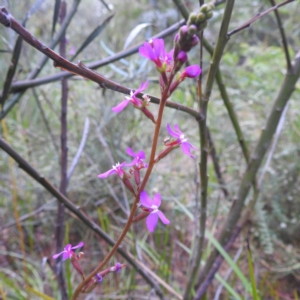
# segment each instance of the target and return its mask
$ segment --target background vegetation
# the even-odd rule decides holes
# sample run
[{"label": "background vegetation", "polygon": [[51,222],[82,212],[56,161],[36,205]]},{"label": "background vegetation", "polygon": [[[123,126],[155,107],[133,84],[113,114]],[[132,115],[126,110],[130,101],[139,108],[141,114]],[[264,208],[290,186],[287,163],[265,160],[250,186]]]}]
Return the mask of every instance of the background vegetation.
[{"label": "background vegetation", "polygon": [[[261,182],[257,202],[239,236],[228,252],[235,262],[225,260],[206,293],[206,299],[282,299],[298,299],[300,282],[299,263],[300,226],[299,169],[300,110],[299,105],[300,85],[298,80],[280,127],[274,138],[276,148],[270,151],[270,164],[265,159],[256,180]],[[87,136],[84,148],[68,184],[67,197],[116,241],[128,217],[131,200],[120,182],[114,178],[99,180],[96,175],[109,169],[114,162],[126,160],[124,153],[128,146],[137,150],[144,149],[149,154],[153,128],[151,122],[136,110],[128,109],[116,116],[110,109],[124,98],[122,94],[106,89],[84,78],[75,76],[68,79],[68,165],[71,166],[83,136]],[[61,295],[55,275],[55,265],[51,257],[55,252],[55,237],[57,200],[22,170],[4,151],[0,152],[0,299],[60,299]],[[171,226],[158,226],[154,234],[149,234],[143,222],[134,224],[121,247],[136,257],[145,271],[153,271],[148,275],[160,284],[166,299],[178,299],[178,294],[182,296],[189,274],[189,263],[195,237],[195,226],[199,211],[199,152],[194,161],[178,152],[173,152],[156,167],[148,185],[149,192],[161,191],[164,201],[163,211],[171,221]],[[227,44],[220,66],[229,98],[234,108],[250,152],[253,152],[286,72],[286,60],[275,15],[271,13],[252,24],[250,28],[233,35]],[[73,50],[77,51],[87,38],[112,12],[116,13],[75,59],[85,64],[103,59],[132,46],[140,43],[182,19],[181,13],[171,0],[155,1],[109,1],[108,8],[102,1],[86,0],[79,3],[76,14],[67,29],[67,58],[71,59]],[[55,81],[27,89],[16,105],[1,116],[0,134],[15,150],[56,187],[60,186],[60,135],[61,81]],[[220,92],[215,84],[208,108],[208,124],[224,182],[223,187],[215,172],[214,156],[209,155],[208,170],[207,242],[202,260],[206,261],[213,246],[213,235],[217,236],[228,214],[246,167],[245,160]],[[117,276],[111,276],[83,299],[117,299],[157,299],[155,291],[130,264]],[[100,74],[131,89],[136,89],[144,79],[150,79],[149,94],[160,95],[156,68],[136,53],[96,69]],[[47,46],[51,43],[55,1],[0,1],[19,22],[23,21],[29,11],[26,28]],[[82,266],[87,274],[108,252],[111,247],[69,211],[65,211],[65,242],[74,245],[83,240],[85,244]],[[290,57],[294,58],[300,47],[299,0],[280,8],[281,20],[286,33]],[[177,123],[193,145],[199,145],[199,134],[194,118],[181,111],[166,108],[160,142],[167,136],[165,125],[169,122]],[[229,29],[233,30],[256,14],[273,6],[272,1],[236,1]],[[23,41],[20,57],[13,80],[17,82],[28,79],[28,75],[38,64],[43,55]],[[18,35],[12,30],[1,25],[0,30],[0,72],[3,83],[11,63],[12,52]],[[197,109],[197,83],[190,80],[183,83],[170,100]],[[216,45],[225,3],[217,4],[213,17],[203,33],[211,45]],[[69,296],[74,291],[80,279],[66,262],[66,276]],[[37,78],[43,78],[61,71],[49,59]],[[211,56],[204,50],[203,61],[203,82],[206,78]],[[199,63],[199,46],[192,50],[189,60],[190,65]],[[258,298],[247,287],[254,273],[256,281],[255,285],[260,294]],[[199,9],[198,1],[185,1],[189,11]],[[172,49],[173,33],[165,38],[167,49]],[[5,105],[10,104],[16,92],[11,91]],[[118,253],[111,265],[117,261],[126,262]],[[71,0],[67,5],[67,13],[74,4]],[[254,272],[248,257],[252,255]],[[155,113],[158,107],[152,104],[151,108]],[[252,191],[246,203],[253,197]],[[229,196],[224,195],[225,188]]]}]

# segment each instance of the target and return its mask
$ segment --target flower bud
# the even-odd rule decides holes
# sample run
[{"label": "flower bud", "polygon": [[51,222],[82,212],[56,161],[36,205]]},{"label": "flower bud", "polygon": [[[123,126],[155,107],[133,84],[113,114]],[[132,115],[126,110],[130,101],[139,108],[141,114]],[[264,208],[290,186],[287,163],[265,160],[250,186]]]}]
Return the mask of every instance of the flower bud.
[{"label": "flower bud", "polygon": [[185,69],[181,75],[181,78],[184,79],[186,77],[190,78],[194,78],[198,76],[201,72],[201,68],[197,65],[192,65],[190,66],[189,66]]},{"label": "flower bud", "polygon": [[207,21],[200,23],[199,28],[198,26],[199,31],[201,31],[205,29],[208,23]]},{"label": "flower bud", "polygon": [[182,64],[186,62],[187,60],[187,56],[186,52],[182,51],[180,51],[177,57],[178,61]]},{"label": "flower bud", "polygon": [[202,5],[200,8],[200,12],[202,12],[206,14],[207,13],[209,9],[208,10],[208,5],[206,4]]},{"label": "flower bud", "polygon": [[84,279],[85,278],[80,264],[77,257],[76,256],[72,256],[70,259],[71,262],[76,271],[81,275],[82,279]]},{"label": "flower bud", "polygon": [[122,180],[124,184],[127,188],[130,192],[131,191],[134,195],[135,193],[134,189],[130,181],[127,177],[124,177]]},{"label": "flower bud", "polygon": [[155,125],[156,123],[155,119],[153,115],[147,108],[143,107],[142,109],[141,107],[141,110],[147,118],[149,118]]},{"label": "flower bud", "polygon": [[209,13],[208,11],[206,15],[207,19],[210,19],[213,15],[212,11],[209,11]]},{"label": "flower bud", "polygon": [[215,6],[213,3],[208,3],[206,4],[207,6],[209,11],[210,11],[214,10]]},{"label": "flower bud", "polygon": [[197,27],[194,25],[190,25],[188,29],[188,34],[191,36],[195,35],[197,32]]},{"label": "flower bud", "polygon": [[189,29],[190,28],[186,25],[183,25],[180,29],[180,34],[181,36],[185,36]]},{"label": "flower bud", "polygon": [[189,15],[189,18],[187,24],[189,26],[193,24],[196,24],[197,20],[197,13],[193,12]]},{"label": "flower bud", "polygon": [[197,15],[197,23],[198,23],[202,22],[206,20],[206,16],[205,13],[201,12]]},{"label": "flower bud", "polygon": [[195,35],[194,35],[191,42],[191,46],[194,47],[196,44],[197,46],[198,41],[199,43],[199,38]]},{"label": "flower bud", "polygon": [[139,186],[140,184],[140,169],[139,169],[136,167],[134,167],[134,176],[136,185]]}]

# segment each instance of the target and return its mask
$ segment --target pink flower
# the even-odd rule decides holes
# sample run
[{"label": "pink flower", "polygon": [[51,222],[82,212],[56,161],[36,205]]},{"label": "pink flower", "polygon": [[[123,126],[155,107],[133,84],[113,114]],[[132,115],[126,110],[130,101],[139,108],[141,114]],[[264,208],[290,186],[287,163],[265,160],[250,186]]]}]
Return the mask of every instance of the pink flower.
[{"label": "pink flower", "polygon": [[117,262],[116,265],[110,268],[110,272],[120,273],[118,272],[120,272],[122,268],[126,266],[125,264],[122,265],[121,263]]},{"label": "pink flower", "polygon": [[57,259],[62,253],[63,256],[63,261],[64,261],[69,258],[71,259],[75,254],[74,253],[72,250],[73,249],[81,248],[84,244],[84,242],[80,242],[77,246],[72,247],[72,246],[73,245],[69,244],[65,246],[64,251],[61,252],[57,254],[53,255],[53,259]]},{"label": "pink flower", "polygon": [[116,174],[122,179],[125,174],[122,168],[127,166],[127,164],[128,163],[124,162],[120,164],[119,162],[111,167],[113,168],[104,173],[98,175],[99,178],[106,178],[111,175]]},{"label": "pink flower", "polygon": [[194,78],[198,76],[201,72],[201,68],[197,65],[192,65],[190,66],[189,66],[182,72],[181,77],[181,81],[185,79],[186,77],[190,78]]},{"label": "pink flower", "polygon": [[132,162],[127,165],[130,166],[134,166],[139,169],[146,168],[148,167],[148,164],[146,163],[144,163],[144,161],[146,158],[145,153],[144,151],[140,151],[136,153],[130,148],[127,148],[126,153],[134,158]]},{"label": "pink flower", "polygon": [[143,102],[135,96],[147,88],[149,83],[148,81],[143,82],[140,86],[135,92],[131,91],[130,96],[131,97],[128,97],[118,105],[112,108],[112,112],[113,111],[116,113],[118,113],[122,111],[130,102],[135,106],[139,108],[142,108],[143,104]]},{"label": "pink flower", "polygon": [[146,191],[142,191],[140,194],[140,201],[141,205],[145,207],[148,212],[150,212],[146,220],[146,224],[149,231],[153,232],[157,224],[159,217],[162,222],[162,223],[166,225],[171,223],[170,222],[160,210],[158,209],[161,204],[161,197],[158,193],[154,195],[153,200],[148,196]]},{"label": "pink flower", "polygon": [[175,147],[180,145],[181,149],[183,152],[185,154],[191,157],[191,158],[195,158],[194,157],[190,152],[191,149],[198,150],[197,148],[190,144],[187,140],[184,135],[179,128],[177,124],[174,125],[174,131],[168,123],[167,126],[167,130],[170,136],[171,136],[177,139],[176,140],[169,143],[166,143],[166,146],[172,147],[176,146]]},{"label": "pink flower", "polygon": [[102,282],[103,280],[103,278],[98,272],[95,276],[95,282],[98,283]]},{"label": "pink flower", "polygon": [[181,50],[177,56],[178,61],[182,64],[186,62],[188,58],[186,52],[182,51]]},{"label": "pink flower", "polygon": [[163,39],[154,39],[149,42],[145,42],[144,45],[139,48],[139,54],[149,59],[155,63],[158,68],[162,68],[164,65],[168,66],[172,64],[173,56],[173,49],[168,53],[166,53],[166,52]]}]

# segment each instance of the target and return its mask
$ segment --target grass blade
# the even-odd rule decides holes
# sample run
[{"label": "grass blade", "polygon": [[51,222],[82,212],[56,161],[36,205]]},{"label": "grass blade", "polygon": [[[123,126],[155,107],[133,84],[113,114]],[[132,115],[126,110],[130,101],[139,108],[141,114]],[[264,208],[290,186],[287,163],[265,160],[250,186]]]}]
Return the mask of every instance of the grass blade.
[{"label": "grass blade", "polygon": [[240,269],[237,265],[232,259],[226,251],[220,244],[213,236],[211,233],[206,230],[205,236],[206,234],[206,236],[215,247],[218,251],[223,257],[236,274],[243,284],[246,291],[250,293],[252,293],[251,285]]}]

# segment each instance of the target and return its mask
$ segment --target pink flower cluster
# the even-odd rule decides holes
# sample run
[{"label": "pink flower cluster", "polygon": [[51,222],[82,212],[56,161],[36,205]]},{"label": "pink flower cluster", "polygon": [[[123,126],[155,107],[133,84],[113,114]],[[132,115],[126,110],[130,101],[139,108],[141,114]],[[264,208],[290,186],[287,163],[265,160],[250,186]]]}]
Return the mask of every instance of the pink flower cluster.
[{"label": "pink flower cluster", "polygon": [[[174,49],[168,52],[166,51],[163,39],[155,39],[144,43],[139,49],[140,55],[147,58],[153,62],[160,73],[160,81],[161,89],[164,89],[168,81],[168,77],[171,73],[176,78],[170,88],[170,94],[176,89],[179,84],[187,78],[194,78],[200,75],[202,69],[197,65],[192,65],[185,68],[183,72],[178,72],[181,67],[187,60],[187,56],[186,52],[182,50],[175,54]],[[150,100],[148,96],[144,94],[141,101],[141,94],[148,86],[150,82],[144,81],[137,90],[131,91],[130,96],[125,98],[120,104],[112,108],[112,112],[119,113],[130,103],[136,108],[142,111],[145,116],[155,123],[155,119],[152,113],[146,108],[149,104]]]}]

